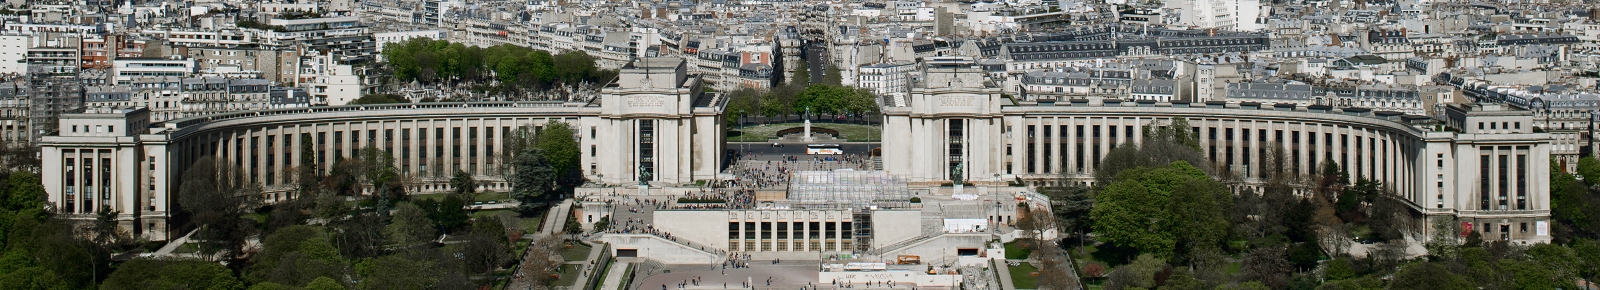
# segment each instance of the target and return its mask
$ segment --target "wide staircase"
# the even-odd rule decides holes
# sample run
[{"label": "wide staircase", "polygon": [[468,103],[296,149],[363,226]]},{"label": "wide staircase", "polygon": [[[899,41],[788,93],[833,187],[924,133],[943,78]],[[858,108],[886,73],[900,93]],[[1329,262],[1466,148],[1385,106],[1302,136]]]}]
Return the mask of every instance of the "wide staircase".
[{"label": "wide staircase", "polygon": [[915,237],[910,239],[874,249],[867,253],[871,255],[881,255],[888,252],[894,251],[926,241],[930,240],[944,234],[943,231],[944,223],[942,207],[924,207],[921,212],[921,234]]}]

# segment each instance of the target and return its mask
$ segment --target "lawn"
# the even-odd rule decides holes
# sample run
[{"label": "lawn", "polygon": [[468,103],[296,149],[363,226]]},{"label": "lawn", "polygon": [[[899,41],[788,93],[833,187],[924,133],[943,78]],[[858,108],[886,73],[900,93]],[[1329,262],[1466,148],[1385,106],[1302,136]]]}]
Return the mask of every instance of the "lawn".
[{"label": "lawn", "polygon": [[1027,259],[1031,253],[1031,249],[1026,248],[1019,245],[1018,246],[1014,240],[1012,243],[1008,243],[1004,245],[1005,249],[1005,253],[1006,259]]},{"label": "lawn", "polygon": [[563,264],[558,270],[559,275],[558,279],[552,282],[556,286],[567,286],[569,287],[574,285],[580,273],[579,265],[567,264]]},{"label": "lawn", "polygon": [[613,265],[615,259],[607,259],[601,267],[595,272],[598,277],[599,278],[592,281],[596,281],[596,285],[590,285],[590,289],[597,289],[602,286],[606,279],[609,273],[609,267]]},{"label": "lawn", "polygon": [[[505,201],[510,200],[509,193],[501,192],[479,192],[475,194],[474,201]],[[450,194],[446,193],[433,193],[431,194],[422,194],[412,195],[411,198],[418,200],[428,200],[441,201]]]},{"label": "lawn", "polygon": [[172,253],[176,254],[180,254],[195,253],[199,252],[199,245],[195,243],[186,243],[177,247]]},{"label": "lawn", "polygon": [[568,242],[572,247],[563,250],[562,255],[566,261],[585,261],[590,253],[591,249],[590,247],[581,243],[573,242]]},{"label": "lawn", "polygon": [[528,217],[523,217],[518,213],[512,210],[506,209],[501,209],[497,210],[483,210],[471,213],[472,218],[479,218],[491,216],[498,216],[507,227],[511,227],[524,229],[526,233],[534,233],[538,231],[542,225],[542,216],[545,214],[541,211],[538,216]]},{"label": "lawn", "polygon": [[[777,138],[776,133],[781,130],[790,128],[803,127],[804,123],[780,123],[778,124],[768,124],[731,128],[727,140],[731,142],[764,142],[770,139]],[[877,126],[853,124],[819,123],[813,122],[812,128],[825,128],[838,131],[842,136],[837,136],[853,142],[870,142],[881,141],[881,127]]]},{"label": "lawn", "polygon": [[1032,274],[1038,271],[1037,269],[1029,263],[1022,263],[1018,266],[1009,267],[1009,270],[1015,289],[1033,289],[1037,288],[1038,277]]}]

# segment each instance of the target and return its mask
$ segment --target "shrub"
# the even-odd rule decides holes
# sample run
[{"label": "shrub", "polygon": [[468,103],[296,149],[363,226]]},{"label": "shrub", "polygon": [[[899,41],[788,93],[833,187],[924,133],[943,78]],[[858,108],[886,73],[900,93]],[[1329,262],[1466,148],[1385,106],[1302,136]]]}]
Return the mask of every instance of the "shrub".
[{"label": "shrub", "polygon": [[1103,264],[1095,262],[1091,262],[1086,264],[1083,268],[1083,273],[1085,277],[1092,278],[1100,278],[1105,276],[1106,272],[1106,268]]}]

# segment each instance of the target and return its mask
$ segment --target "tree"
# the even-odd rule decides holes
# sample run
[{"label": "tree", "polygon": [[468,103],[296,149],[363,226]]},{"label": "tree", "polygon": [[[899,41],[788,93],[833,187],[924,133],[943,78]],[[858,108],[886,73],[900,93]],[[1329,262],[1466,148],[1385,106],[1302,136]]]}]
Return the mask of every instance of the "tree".
[{"label": "tree", "polygon": [[[1184,161],[1190,165],[1208,164],[1204,156],[1199,150],[1198,142],[1191,136],[1191,127],[1184,118],[1175,118],[1166,126],[1148,126],[1143,133],[1145,137],[1142,142],[1135,146],[1119,146],[1110,150],[1097,166],[1095,173],[1095,186],[1105,186],[1111,184],[1121,171],[1141,167],[1156,167],[1165,166],[1176,161]],[[1202,171],[1209,173],[1210,166],[1203,166]]]},{"label": "tree", "polygon": [[96,218],[89,227],[92,234],[91,241],[100,251],[107,253],[113,252],[113,249],[131,238],[131,234],[119,227],[117,217],[121,212],[111,210],[110,206],[103,205],[101,210],[96,214]]},{"label": "tree", "polygon": [[437,202],[430,200],[417,201],[417,206],[426,211],[428,218],[438,225],[438,227],[446,231],[452,231],[467,225],[470,218],[465,208],[467,203],[456,195],[447,195],[441,201]]},{"label": "tree", "polygon": [[337,248],[340,254],[351,259],[357,259],[375,257],[380,255],[385,242],[383,235],[385,228],[382,217],[374,213],[363,213],[330,222],[329,227],[332,233],[332,241]]},{"label": "tree", "polygon": [[501,176],[511,176],[514,171],[511,165],[515,163],[515,159],[518,155],[527,151],[527,149],[534,148],[537,141],[537,135],[533,126],[523,125],[511,130],[503,136],[502,142],[502,149],[499,154],[499,167]]},{"label": "tree", "polygon": [[342,290],[346,289],[342,284],[331,278],[323,276],[325,277],[319,277],[315,279],[304,288],[304,290]]},{"label": "tree", "polygon": [[479,220],[474,226],[474,230],[468,234],[467,241],[462,247],[467,273],[485,273],[491,271],[510,258],[507,254],[509,250],[506,240],[505,229],[499,217],[491,216]]},{"label": "tree", "polygon": [[561,255],[560,238],[553,235],[542,235],[529,243],[526,254],[519,269],[521,275],[524,279],[528,279],[530,284],[541,285],[550,278],[549,274],[555,272],[565,260]]},{"label": "tree", "polygon": [[[1591,193],[1588,184],[1600,181],[1600,176],[1587,178],[1581,182],[1574,176],[1566,173],[1552,162],[1550,188],[1552,195],[1550,199],[1551,215],[1553,222],[1558,229],[1555,233],[1555,242],[1562,242],[1570,240],[1574,237],[1592,238],[1600,237],[1600,195]],[[1600,161],[1595,161],[1594,157],[1584,157],[1579,167],[1580,173],[1587,169],[1600,172]],[[1583,162],[1587,162],[1592,166],[1585,166]]]},{"label": "tree", "polygon": [[[399,96],[388,94],[368,94],[346,103],[348,105],[369,105],[380,104],[403,103],[409,103],[409,101],[405,100]],[[425,72],[429,72],[429,69],[424,69]]]},{"label": "tree", "polygon": [[1461,245],[1461,240],[1459,234],[1461,231],[1459,224],[1454,218],[1446,217],[1438,217],[1433,220],[1432,227],[1432,235],[1428,242],[1424,245],[1427,250],[1429,257],[1434,260],[1454,259],[1458,250]]},{"label": "tree", "polygon": [[1243,271],[1248,279],[1260,282],[1271,289],[1284,289],[1289,283],[1290,275],[1292,271],[1292,265],[1288,262],[1285,247],[1281,246],[1268,246],[1254,249],[1248,255],[1243,262]]},{"label": "tree", "polygon": [[594,230],[597,232],[602,232],[610,228],[610,216],[604,216],[593,224]]},{"label": "tree", "polygon": [[581,151],[576,140],[577,132],[568,124],[564,122],[549,122],[537,134],[536,148],[543,150],[543,155],[553,171],[559,185],[565,188],[577,186],[581,181],[581,170],[579,166],[581,155]]},{"label": "tree", "polygon": [[452,188],[454,194],[461,196],[472,196],[477,191],[478,185],[476,179],[469,173],[463,170],[457,169],[448,183]]},{"label": "tree", "polygon": [[[1104,187],[1095,198],[1095,206],[1089,213],[1095,222],[1093,227],[1103,241],[1134,248],[1163,258],[1173,258],[1175,253],[1187,253],[1190,248],[1206,247],[1221,237],[1215,231],[1226,232],[1228,220],[1214,213],[1227,211],[1226,206],[1231,205],[1231,194],[1213,181],[1200,169],[1180,160],[1163,167],[1130,169],[1119,174],[1115,182]],[[1160,208],[1164,211],[1152,211],[1151,208]],[[1181,244],[1185,249],[1176,249]],[[1194,219],[1185,221],[1177,219]]]},{"label": "tree", "polygon": [[395,162],[394,155],[387,151],[370,144],[359,152],[361,159],[359,163],[364,170],[363,175],[368,183],[372,188],[372,194],[382,202],[389,202],[405,199],[404,185]]},{"label": "tree", "polygon": [[1390,288],[1399,290],[1410,289],[1478,289],[1471,282],[1461,276],[1454,273],[1445,267],[1437,263],[1415,263],[1406,267],[1391,279]]},{"label": "tree", "polygon": [[5,179],[5,190],[0,191],[0,203],[5,211],[22,211],[26,209],[44,209],[47,198],[47,194],[42,184],[40,179],[35,173],[24,171],[17,171],[9,174]]},{"label": "tree", "polygon": [[345,266],[345,261],[328,236],[320,228],[302,225],[297,225],[284,228],[267,236],[262,242],[262,250],[252,257],[244,277],[248,281],[256,283],[273,283],[285,285],[304,285],[319,277],[330,276],[341,276]]},{"label": "tree", "polygon": [[1053,227],[1052,220],[1050,216],[1044,214],[1045,210],[1033,210],[1031,207],[1023,206],[1023,215],[1015,221],[1017,229],[1021,231],[1019,239],[1026,239],[1030,242],[1036,242],[1045,232]]},{"label": "tree", "polygon": [[563,225],[563,232],[564,232],[570,235],[577,235],[583,233],[583,230],[575,215],[570,213],[569,213],[566,220]]},{"label": "tree", "polygon": [[1167,278],[1164,285],[1162,285],[1156,289],[1163,290],[1208,290],[1204,283],[1196,278],[1188,269],[1177,268],[1172,270],[1172,275]]},{"label": "tree", "polygon": [[82,239],[80,233],[74,231],[75,226],[72,222],[54,219],[47,215],[40,209],[26,209],[18,212],[0,211],[0,225],[6,226],[0,232],[8,240],[2,241],[5,251],[0,254],[0,289],[74,289],[87,288],[94,281],[108,273],[110,252],[98,251],[94,245]]},{"label": "tree", "polygon": [[809,63],[803,57],[798,63],[794,72],[794,76],[790,81],[790,85],[807,86],[811,84],[810,78]]},{"label": "tree", "polygon": [[1576,259],[1572,262],[1574,269],[1573,271],[1575,276],[1580,277],[1588,281],[1593,281],[1600,280],[1600,261],[1600,242],[1590,239],[1579,239],[1570,244]]},{"label": "tree", "polygon": [[1580,158],[1577,167],[1577,174],[1583,177],[1585,181],[1589,181],[1589,183],[1598,183],[1594,181],[1600,181],[1600,159],[1590,156],[1592,157],[1586,157]]},{"label": "tree", "polygon": [[232,258],[242,253],[245,240],[250,234],[252,228],[242,216],[259,205],[262,188],[259,184],[252,183],[242,169],[234,167],[232,163],[205,156],[196,161],[184,172],[179,188],[179,204],[189,217],[190,222],[199,227],[198,232],[202,252],[209,256],[223,252],[225,258]]},{"label": "tree", "polygon": [[[1090,212],[1094,205],[1094,198],[1090,191],[1087,187],[1075,185],[1044,187],[1040,188],[1041,193],[1049,197],[1052,204],[1052,211],[1056,218],[1057,229],[1064,233],[1076,234],[1090,229]],[[1071,184],[1069,181],[1062,184]]]},{"label": "tree", "polygon": [[1172,233],[1175,241],[1174,256],[1179,261],[1191,261],[1195,253],[1210,250],[1217,250],[1228,233],[1232,225],[1228,217],[1217,213],[1232,212],[1234,195],[1223,185],[1209,178],[1202,178],[1189,180],[1179,185],[1171,193],[1165,209],[1166,215],[1164,228]]},{"label": "tree", "polygon": [[1331,281],[1341,280],[1355,278],[1357,275],[1355,268],[1349,258],[1342,257],[1331,260],[1325,263],[1325,267],[1323,275],[1324,279]]},{"label": "tree", "polygon": [[396,213],[391,216],[391,223],[385,228],[392,243],[404,247],[433,240],[436,236],[436,228],[433,220],[429,220],[427,211],[411,203],[401,203],[396,208]]},{"label": "tree", "polygon": [[425,266],[421,263],[393,255],[364,260],[354,267],[359,278],[356,289],[366,290],[387,289],[430,289],[437,281],[437,276],[429,274]]},{"label": "tree", "polygon": [[1145,289],[1153,288],[1157,287],[1156,275],[1160,272],[1166,270],[1169,266],[1161,259],[1149,254],[1141,254],[1131,263],[1117,268],[1113,270],[1105,285],[1105,289],[1123,289],[1135,287]]},{"label": "tree", "polygon": [[825,66],[823,84],[834,86],[842,86],[842,74],[839,68],[830,64]]},{"label": "tree", "polygon": [[167,260],[135,259],[123,263],[101,284],[99,288],[112,290],[125,289],[212,289],[220,290],[231,289],[245,289],[244,284],[235,277],[231,271],[216,263],[188,260]]},{"label": "tree", "polygon": [[512,184],[513,191],[511,197],[520,202],[516,210],[526,216],[535,215],[540,207],[536,205],[545,195],[551,191],[556,179],[555,172],[551,165],[545,159],[543,149],[530,148],[516,157],[512,165],[513,173],[509,179]]},{"label": "tree", "polygon": [[581,50],[570,50],[554,56],[553,61],[553,67],[555,70],[555,75],[564,83],[568,85],[576,85],[584,81],[589,80],[590,76],[594,75],[596,70],[594,57],[590,56],[585,52]]}]

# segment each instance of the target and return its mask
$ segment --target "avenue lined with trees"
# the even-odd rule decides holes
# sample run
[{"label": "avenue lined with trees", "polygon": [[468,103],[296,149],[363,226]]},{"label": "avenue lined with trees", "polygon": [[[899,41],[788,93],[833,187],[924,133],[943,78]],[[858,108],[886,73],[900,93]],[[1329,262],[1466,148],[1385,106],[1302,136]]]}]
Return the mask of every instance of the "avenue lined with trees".
[{"label": "avenue lined with trees", "polygon": [[[814,115],[830,115],[850,121],[872,121],[867,116],[878,112],[877,96],[871,89],[842,86],[837,69],[831,69],[821,82],[812,83],[809,79],[805,62],[799,62],[800,66],[795,73],[795,78],[782,85],[765,90],[745,89],[728,92],[729,102],[724,112],[731,128],[748,123],[770,123],[787,121],[792,116],[800,116],[809,112]],[[761,117],[761,121],[750,121],[754,117]]]},{"label": "avenue lined with trees", "polygon": [[553,90],[569,94],[583,88],[603,85],[616,77],[619,71],[598,68],[594,57],[580,50],[569,51],[553,55],[546,51],[506,44],[487,47],[468,46],[460,43],[418,37],[404,42],[386,45],[381,53],[387,64],[385,68],[399,84],[409,84],[461,86],[469,88],[476,93],[489,93],[505,97],[510,100],[526,100],[535,93]]}]

